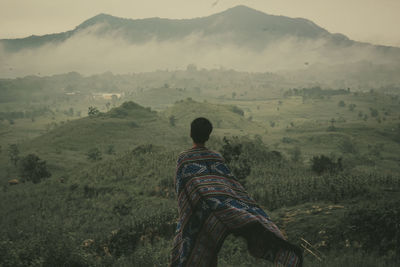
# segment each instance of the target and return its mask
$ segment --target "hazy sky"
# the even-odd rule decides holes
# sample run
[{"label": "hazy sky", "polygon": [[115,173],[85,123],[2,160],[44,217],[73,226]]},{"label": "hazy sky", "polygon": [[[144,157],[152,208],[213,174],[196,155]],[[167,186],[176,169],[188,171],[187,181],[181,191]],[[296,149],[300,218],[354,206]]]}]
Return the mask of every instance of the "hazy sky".
[{"label": "hazy sky", "polygon": [[137,19],[151,17],[176,18],[188,18],[206,16],[240,4],[254,8],[269,14],[307,18],[331,32],[340,32],[355,40],[388,45],[400,46],[400,32],[399,28],[400,22],[400,0],[140,0],[10,0],[0,0],[0,38],[13,38],[29,36],[33,34],[40,35],[71,30],[85,20],[100,13],[105,13],[120,17]]}]

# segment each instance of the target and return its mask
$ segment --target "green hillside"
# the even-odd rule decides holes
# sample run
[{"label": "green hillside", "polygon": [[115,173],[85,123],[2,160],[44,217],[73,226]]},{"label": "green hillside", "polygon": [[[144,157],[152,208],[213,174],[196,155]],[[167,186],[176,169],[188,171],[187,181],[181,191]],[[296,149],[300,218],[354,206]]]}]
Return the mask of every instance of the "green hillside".
[{"label": "green hillside", "polygon": [[[176,125],[183,127],[187,127],[197,117],[205,117],[211,120],[217,134],[225,135],[229,135],[258,134],[263,133],[264,129],[257,122],[252,122],[242,109],[234,105],[228,105],[214,104],[206,102],[200,103],[189,98],[189,99],[178,101],[171,107],[167,109],[162,113],[171,120],[173,120]],[[246,128],[246,133],[242,130]]]},{"label": "green hillside", "polygon": [[[372,91],[360,92],[344,89],[296,88],[272,93],[265,88],[263,97],[255,99],[239,91],[237,96],[213,97],[197,92],[199,98],[191,99],[195,91],[164,87],[143,90],[111,102],[116,105],[125,100],[136,98],[139,102],[157,106],[157,112],[130,101],[113,108],[104,100],[82,100],[78,104],[69,96],[53,105],[59,105],[59,110],[52,106],[37,112],[33,120],[17,112],[24,103],[1,103],[0,108],[8,118],[0,121],[1,144],[0,159],[1,165],[0,172],[2,191],[0,195],[0,266],[166,266],[169,258],[177,215],[174,187],[175,162],[179,152],[191,146],[189,135],[189,124],[195,117],[202,116],[211,119],[215,130],[207,146],[227,157],[233,151],[239,151],[239,155],[228,165],[235,172],[247,174],[239,178],[248,191],[294,243],[308,247],[315,255],[305,251],[305,266],[398,266],[399,262],[400,179],[399,175],[400,123],[399,96],[392,94]],[[219,255],[219,266],[272,266],[249,255],[244,241],[230,236],[225,242]],[[22,182],[21,163],[13,164],[10,148],[13,143],[18,147],[20,161],[31,152],[45,160],[52,177],[42,178],[38,183]],[[86,117],[71,116],[67,107],[88,105],[98,105],[103,113],[92,109]],[[43,126],[52,121],[58,124],[44,132]],[[51,98],[34,104],[39,106],[52,102]],[[324,155],[327,165],[315,163]],[[163,96],[169,103],[176,99],[182,99],[173,104],[162,103]],[[12,179],[20,179],[19,184],[7,183]],[[16,113],[9,113],[11,106]]]},{"label": "green hillside", "polygon": [[70,171],[80,166],[85,166],[92,161],[88,158],[88,153],[96,149],[101,153],[101,157],[109,157],[116,153],[120,153],[142,144],[162,145],[167,147],[176,146],[181,147],[185,140],[179,128],[171,126],[167,119],[159,116],[156,112],[132,102],[125,102],[120,107],[114,108],[105,113],[100,113],[65,123],[50,131],[36,138],[29,142],[22,143],[20,148],[23,154],[35,153],[46,159],[53,170],[57,173],[62,173],[66,170]]},{"label": "green hillside", "polygon": [[[116,156],[75,171],[73,175],[61,180],[54,176],[38,184],[26,183],[11,187],[4,186],[0,199],[1,215],[7,214],[0,223],[2,253],[0,259],[3,266],[25,266],[35,264],[42,266],[55,266],[59,265],[82,266],[167,266],[175,226],[176,208],[173,179],[178,151],[152,145],[143,145]],[[307,266],[337,266],[341,264],[352,264],[348,266],[396,266],[396,256],[398,252],[397,228],[400,181],[398,177],[377,174],[356,176],[346,172],[318,175],[310,171],[309,166],[292,162],[284,157],[271,157],[271,151],[257,139],[232,139],[233,144],[242,144],[243,152],[242,159],[250,159],[251,174],[245,178],[248,191],[267,211],[294,243],[302,244],[302,238],[313,245],[312,250],[323,254],[320,260],[306,253]],[[271,266],[265,262],[255,259],[248,254],[243,240],[228,237],[219,256],[221,266]],[[212,149],[223,151],[223,147],[216,145]],[[342,255],[339,261],[336,255]],[[380,199],[379,203],[372,199]],[[369,222],[373,223],[372,230]]]}]

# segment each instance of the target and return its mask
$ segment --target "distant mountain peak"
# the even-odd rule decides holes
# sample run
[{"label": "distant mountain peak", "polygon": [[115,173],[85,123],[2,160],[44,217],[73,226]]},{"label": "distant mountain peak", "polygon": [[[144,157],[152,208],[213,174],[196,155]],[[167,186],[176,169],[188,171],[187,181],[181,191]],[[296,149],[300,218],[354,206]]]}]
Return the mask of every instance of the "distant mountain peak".
[{"label": "distant mountain peak", "polygon": [[228,9],[225,11],[246,11],[259,12],[261,12],[257,10],[244,5],[238,5],[236,6]]},{"label": "distant mountain peak", "polygon": [[215,14],[216,15],[221,15],[240,16],[249,16],[253,15],[258,16],[262,15],[265,16],[273,16],[261,11],[248,7],[244,5],[239,5],[234,7],[233,7],[219,13]]},{"label": "distant mountain peak", "polygon": [[79,29],[86,28],[99,23],[105,23],[103,22],[109,23],[113,23],[111,22],[123,20],[122,18],[116,17],[108,14],[102,13],[99,14],[85,21],[75,28]]}]

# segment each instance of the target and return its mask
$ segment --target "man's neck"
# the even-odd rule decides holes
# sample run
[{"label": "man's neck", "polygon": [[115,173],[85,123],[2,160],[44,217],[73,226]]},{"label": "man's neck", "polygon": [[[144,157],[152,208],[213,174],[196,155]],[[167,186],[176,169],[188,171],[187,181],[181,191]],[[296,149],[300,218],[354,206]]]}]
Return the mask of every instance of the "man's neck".
[{"label": "man's neck", "polygon": [[204,148],[205,147],[205,143],[193,143],[193,148]]}]

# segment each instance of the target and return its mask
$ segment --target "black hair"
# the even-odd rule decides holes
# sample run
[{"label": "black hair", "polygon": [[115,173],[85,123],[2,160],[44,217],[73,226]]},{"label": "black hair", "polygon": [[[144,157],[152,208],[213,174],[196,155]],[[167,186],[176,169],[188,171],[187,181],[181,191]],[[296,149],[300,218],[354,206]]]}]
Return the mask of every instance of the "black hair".
[{"label": "black hair", "polygon": [[208,119],[201,117],[194,119],[191,124],[191,133],[190,135],[194,142],[197,143],[202,144],[206,142],[208,140],[213,128],[212,124],[211,123]]}]

